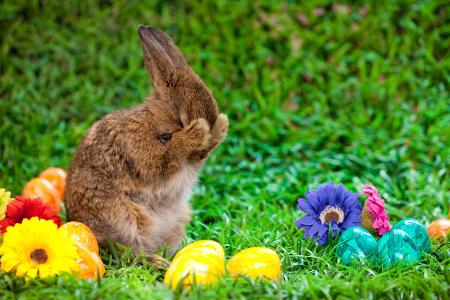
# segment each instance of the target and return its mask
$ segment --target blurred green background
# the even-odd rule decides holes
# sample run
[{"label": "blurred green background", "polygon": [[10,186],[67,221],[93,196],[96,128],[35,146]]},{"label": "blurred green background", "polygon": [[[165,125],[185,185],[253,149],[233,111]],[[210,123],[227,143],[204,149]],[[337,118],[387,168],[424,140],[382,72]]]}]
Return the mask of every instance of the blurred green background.
[{"label": "blurred green background", "polygon": [[[302,235],[292,224],[301,214],[295,209],[296,199],[308,189],[327,181],[340,182],[357,192],[363,182],[373,182],[385,199],[393,222],[408,215],[426,223],[447,214],[450,201],[449,163],[450,117],[449,85],[450,9],[448,1],[293,1],[193,1],[2,1],[0,13],[1,52],[0,113],[0,185],[18,195],[26,182],[48,166],[67,167],[78,143],[93,122],[109,112],[141,103],[152,87],[143,65],[143,56],[137,33],[138,24],[157,26],[172,36],[193,68],[211,89],[221,109],[230,119],[230,135],[207,163],[192,200],[194,219],[188,229],[187,241],[208,237],[219,240],[225,247],[228,256],[247,246],[262,244],[273,247],[281,253],[286,281],[277,285],[264,284],[242,288],[227,282],[215,289],[198,291],[197,296],[220,297],[306,296],[313,297],[380,297],[449,295],[449,259],[439,262],[432,260],[411,271],[410,283],[396,275],[334,266],[337,260],[332,247],[322,249],[309,244],[312,262],[305,262]],[[103,288],[87,284],[79,295],[106,295],[132,297],[122,285],[136,285],[133,296],[164,290],[141,280],[149,269],[114,262],[104,253],[109,268]],[[6,277],[0,281],[5,293],[14,292],[43,297],[28,286],[8,285]],[[72,296],[76,288],[61,282],[60,294]],[[56,285],[48,283],[48,292]],[[117,284],[117,290],[107,284]]]}]

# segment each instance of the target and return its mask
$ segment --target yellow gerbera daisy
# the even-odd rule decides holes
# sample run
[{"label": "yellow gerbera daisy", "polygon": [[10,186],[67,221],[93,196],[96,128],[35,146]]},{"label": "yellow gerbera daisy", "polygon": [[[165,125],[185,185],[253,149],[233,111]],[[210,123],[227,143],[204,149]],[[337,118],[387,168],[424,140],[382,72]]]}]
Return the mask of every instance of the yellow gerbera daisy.
[{"label": "yellow gerbera daisy", "polygon": [[3,188],[1,188],[0,191],[0,220],[4,219],[6,213],[7,207],[8,203],[14,199],[10,199],[11,193]]},{"label": "yellow gerbera daisy", "polygon": [[7,272],[15,272],[17,276],[37,277],[43,278],[56,275],[62,272],[76,272],[80,269],[77,260],[79,257],[75,243],[66,230],[57,227],[53,221],[40,219],[33,217],[8,228],[3,238],[3,243],[0,249],[1,261],[1,269]]}]

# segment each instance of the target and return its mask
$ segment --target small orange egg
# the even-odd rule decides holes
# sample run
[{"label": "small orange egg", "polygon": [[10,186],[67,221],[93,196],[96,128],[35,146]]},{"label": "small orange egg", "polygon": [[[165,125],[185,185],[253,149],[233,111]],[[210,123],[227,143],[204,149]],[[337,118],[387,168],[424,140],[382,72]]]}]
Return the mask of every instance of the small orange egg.
[{"label": "small orange egg", "polygon": [[25,186],[22,192],[22,195],[29,198],[34,198],[39,197],[43,202],[51,205],[58,213],[61,209],[60,204],[61,194],[49,181],[43,178],[34,178],[28,182]]},{"label": "small orange egg", "polygon": [[61,199],[63,198],[65,189],[66,181],[67,174],[66,173],[63,169],[55,167],[50,167],[40,173],[38,177],[46,179],[59,191],[61,195]]},{"label": "small orange egg", "polygon": [[63,228],[79,243],[85,247],[90,251],[97,253],[99,252],[99,248],[97,240],[94,234],[88,226],[82,223],[74,221],[65,223],[60,227]]},{"label": "small orange egg", "polygon": [[450,220],[448,219],[439,219],[434,221],[427,227],[427,231],[430,238],[441,242],[444,241],[445,237],[450,233]]},{"label": "small orange egg", "polygon": [[77,275],[80,278],[88,280],[92,279],[96,281],[99,278],[103,277],[105,272],[105,267],[99,255],[95,252],[89,250],[79,243],[76,244],[80,258],[78,262],[80,266],[80,269]]}]

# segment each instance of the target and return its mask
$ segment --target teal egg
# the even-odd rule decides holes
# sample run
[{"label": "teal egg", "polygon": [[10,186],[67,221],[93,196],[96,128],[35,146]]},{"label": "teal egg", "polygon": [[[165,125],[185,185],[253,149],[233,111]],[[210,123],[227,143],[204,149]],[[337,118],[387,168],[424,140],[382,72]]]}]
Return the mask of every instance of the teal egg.
[{"label": "teal egg", "polygon": [[373,235],[364,228],[357,226],[347,228],[341,236],[340,236],[337,248],[337,254],[341,259],[343,263],[347,265],[356,262],[364,262],[368,260],[371,261],[374,259],[376,253],[377,247],[377,241]]},{"label": "teal egg", "polygon": [[414,219],[408,218],[409,219],[404,219],[395,224],[389,232],[382,236],[382,238],[378,241],[377,252],[377,257],[383,266],[387,268],[397,264],[411,265],[417,262],[421,259],[423,251],[428,252],[430,248],[430,241],[425,228],[421,223]]},{"label": "teal egg", "polygon": [[421,224],[418,220],[411,218],[404,218],[394,225],[392,229],[400,229],[406,232],[413,240],[419,249],[426,252],[430,251],[431,245],[430,239],[427,232],[425,226]]},{"label": "teal egg", "polygon": [[378,242],[377,253],[377,257],[383,266],[387,268],[400,263],[407,265],[413,264],[421,259],[421,251],[414,241],[404,230],[398,229],[391,229],[389,232],[382,236],[382,237]]}]

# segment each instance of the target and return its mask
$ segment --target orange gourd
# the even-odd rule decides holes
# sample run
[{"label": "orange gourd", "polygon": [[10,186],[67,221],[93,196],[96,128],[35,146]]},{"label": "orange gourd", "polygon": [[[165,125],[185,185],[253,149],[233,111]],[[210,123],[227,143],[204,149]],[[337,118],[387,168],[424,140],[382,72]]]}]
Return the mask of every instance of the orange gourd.
[{"label": "orange gourd", "polygon": [[445,237],[450,234],[450,220],[448,219],[439,219],[434,221],[428,226],[427,231],[430,238],[440,241],[440,242],[444,241]]},{"label": "orange gourd", "polygon": [[80,270],[78,274],[77,274],[79,278],[86,279],[86,280],[91,279],[96,280],[99,278],[103,277],[105,272],[105,268],[103,263],[99,255],[95,252],[91,251],[78,242],[76,245],[80,258],[78,262],[80,266]]},{"label": "orange gourd", "polygon": [[72,221],[62,225],[63,228],[79,243],[84,247],[90,251],[97,253],[99,252],[99,248],[97,240],[94,234],[88,226],[82,223],[74,221]]},{"label": "orange gourd", "polygon": [[38,177],[46,179],[60,192],[61,196],[61,201],[63,197],[65,189],[66,181],[67,174],[66,173],[63,169],[55,167],[50,167],[40,173]]},{"label": "orange gourd", "polygon": [[43,178],[34,178],[27,183],[22,191],[22,195],[29,198],[34,198],[39,197],[44,203],[48,203],[54,208],[57,213],[60,211],[61,207],[60,208],[61,193],[47,180]]}]

